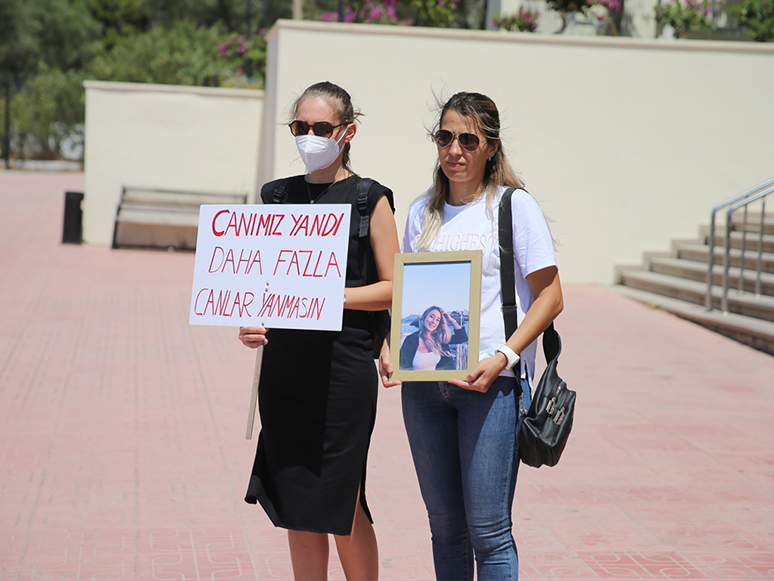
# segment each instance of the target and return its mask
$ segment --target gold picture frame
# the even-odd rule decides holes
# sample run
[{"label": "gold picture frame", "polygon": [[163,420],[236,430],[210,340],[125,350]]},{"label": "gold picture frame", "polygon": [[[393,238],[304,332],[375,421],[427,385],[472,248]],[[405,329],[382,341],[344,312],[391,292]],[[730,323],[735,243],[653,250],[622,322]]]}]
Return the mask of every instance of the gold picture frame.
[{"label": "gold picture frame", "polygon": [[393,379],[401,381],[445,381],[451,378],[465,379],[478,363],[482,266],[482,250],[469,251],[404,253],[395,254],[391,333],[390,338]]}]

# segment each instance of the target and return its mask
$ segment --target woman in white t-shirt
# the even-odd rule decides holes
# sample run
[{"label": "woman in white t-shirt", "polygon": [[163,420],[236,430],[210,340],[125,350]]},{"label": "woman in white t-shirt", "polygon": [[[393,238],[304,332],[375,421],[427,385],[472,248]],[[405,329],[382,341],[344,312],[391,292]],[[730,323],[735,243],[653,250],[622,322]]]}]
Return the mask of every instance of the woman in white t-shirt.
[{"label": "woman in white t-shirt", "polygon": [[[523,183],[515,174],[505,156],[500,139],[500,120],[496,104],[488,97],[475,93],[457,93],[443,105],[433,137],[439,155],[432,188],[409,207],[402,252],[483,250],[483,261],[479,363],[465,381],[433,382],[404,382],[402,389],[404,419],[422,494],[429,514],[436,579],[441,580],[472,580],[474,554],[480,581],[518,579],[518,556],[512,533],[511,510],[519,463],[518,430],[529,402],[531,380],[534,374],[536,339],[564,307],[551,236],[539,206],[525,190],[517,188],[512,197],[514,264],[518,310],[518,329],[509,337],[505,337],[499,272],[498,215],[499,202],[507,187],[523,188]],[[388,378],[392,370],[386,351],[382,354],[382,378],[386,386],[398,384]]]}]

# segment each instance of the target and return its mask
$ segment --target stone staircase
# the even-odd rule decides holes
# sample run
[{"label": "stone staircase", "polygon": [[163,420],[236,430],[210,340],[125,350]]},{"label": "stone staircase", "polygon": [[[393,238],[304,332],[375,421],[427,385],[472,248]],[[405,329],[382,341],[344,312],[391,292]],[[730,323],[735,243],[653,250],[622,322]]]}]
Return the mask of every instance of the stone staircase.
[{"label": "stone staircase", "polygon": [[725,227],[716,226],[714,255],[712,299],[713,311],[708,311],[705,307],[707,288],[707,268],[709,256],[709,226],[700,226],[698,239],[690,240],[678,239],[672,241],[670,253],[645,253],[643,265],[616,267],[617,291],[626,296],[692,321],[774,356],[774,213],[765,213],[763,229],[763,250],[761,260],[760,294],[756,294],[760,224],[760,214],[749,213],[745,236],[741,230],[743,225],[740,211],[732,223],[729,277],[728,312],[722,313],[723,264],[725,248]]}]

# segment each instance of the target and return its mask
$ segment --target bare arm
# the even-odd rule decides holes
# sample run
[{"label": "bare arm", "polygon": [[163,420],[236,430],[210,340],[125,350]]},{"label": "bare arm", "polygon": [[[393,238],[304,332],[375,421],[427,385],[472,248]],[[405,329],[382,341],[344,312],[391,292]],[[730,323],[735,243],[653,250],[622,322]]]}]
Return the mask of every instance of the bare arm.
[{"label": "bare arm", "polygon": [[[563,301],[560,281],[557,267],[551,266],[534,272],[526,277],[535,298],[524,319],[506,343],[515,353],[520,353],[541,334],[563,309]],[[463,381],[451,378],[449,382],[464,388],[483,392],[487,391],[490,385],[505,368],[507,360],[504,354],[498,352],[494,356],[481,360],[472,373]]]},{"label": "bare arm", "polygon": [[[516,353],[520,353],[539,336],[548,326],[563,310],[563,297],[557,267],[548,267],[535,272],[526,277],[535,298],[524,319],[512,336],[505,343]],[[500,358],[505,359],[504,355],[497,353]]]},{"label": "bare arm", "polygon": [[347,301],[343,307],[349,309],[367,311],[388,309],[391,305],[394,256],[399,250],[396,224],[386,196],[382,196],[377,203],[370,219],[370,240],[380,281],[363,287],[349,288],[345,290]]}]

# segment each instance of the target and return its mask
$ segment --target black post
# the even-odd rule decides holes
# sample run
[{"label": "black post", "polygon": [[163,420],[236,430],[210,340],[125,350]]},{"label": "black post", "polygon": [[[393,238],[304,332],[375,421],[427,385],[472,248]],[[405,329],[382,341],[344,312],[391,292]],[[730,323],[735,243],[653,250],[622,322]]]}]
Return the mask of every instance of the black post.
[{"label": "black post", "polygon": [[67,191],[65,194],[65,201],[62,242],[64,244],[82,244],[82,210],[81,206],[84,196],[83,192],[77,192]]},{"label": "black post", "polygon": [[10,124],[10,105],[11,93],[10,86],[11,82],[9,74],[5,74],[5,121],[4,142],[3,146],[5,159],[5,165],[6,169],[11,169],[10,158],[10,133],[11,129]]},{"label": "black post", "polygon": [[268,27],[268,0],[262,0],[262,13],[261,26],[261,30],[266,30]]},{"label": "black post", "polygon": [[345,15],[344,14],[344,1],[342,0],[338,0],[338,21],[340,22],[344,22]]}]

